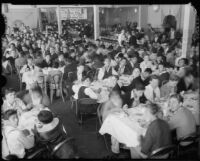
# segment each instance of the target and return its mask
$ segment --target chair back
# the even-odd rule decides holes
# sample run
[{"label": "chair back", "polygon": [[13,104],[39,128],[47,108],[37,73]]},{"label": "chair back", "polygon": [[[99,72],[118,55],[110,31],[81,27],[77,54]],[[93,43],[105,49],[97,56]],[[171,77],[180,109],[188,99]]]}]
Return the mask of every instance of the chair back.
[{"label": "chair back", "polygon": [[26,158],[29,159],[39,159],[43,158],[42,155],[45,154],[47,149],[44,147],[42,148],[41,148],[37,150],[33,153],[27,156]]},{"label": "chair back", "polygon": [[97,100],[89,98],[81,98],[83,99],[79,99],[78,102],[79,104],[84,105],[94,105],[98,104],[97,101]]},{"label": "chair back", "polygon": [[55,74],[51,76],[50,85],[53,86],[58,86],[58,88],[62,88],[63,74],[62,72]]},{"label": "chair back", "polygon": [[46,83],[45,76],[41,75],[42,76],[38,76],[36,83],[37,81],[37,85],[41,87],[41,89],[46,90]]},{"label": "chair back", "polygon": [[197,142],[200,137],[200,136],[195,133],[196,134],[192,134],[185,137],[181,138],[178,140],[179,144],[179,145],[183,145],[183,147],[185,142],[186,145],[185,146],[192,144]]},{"label": "chair back", "polygon": [[167,157],[169,157],[173,154],[176,149],[176,146],[174,145],[170,145],[168,146],[162,147],[153,151],[150,155],[149,158],[163,158],[163,159]]},{"label": "chair back", "polygon": [[100,126],[101,124],[102,126],[102,121],[103,123],[102,118],[101,112],[102,108],[102,106],[104,104],[99,104],[98,108],[97,109],[97,114]]},{"label": "chair back", "polygon": [[[71,148],[69,145],[66,149],[66,147],[63,147],[68,144],[66,143],[69,143],[75,140],[74,139],[73,137],[68,137],[70,138],[67,138],[62,141],[56,145],[53,149],[51,154],[52,158],[55,158],[56,157],[56,153],[63,148],[63,150],[67,150],[67,152],[65,153],[70,153],[68,149],[67,148]],[[62,158],[64,159],[69,159],[67,158]],[[63,156],[60,157],[61,159],[62,157]],[[65,154],[67,155],[69,154]]]}]

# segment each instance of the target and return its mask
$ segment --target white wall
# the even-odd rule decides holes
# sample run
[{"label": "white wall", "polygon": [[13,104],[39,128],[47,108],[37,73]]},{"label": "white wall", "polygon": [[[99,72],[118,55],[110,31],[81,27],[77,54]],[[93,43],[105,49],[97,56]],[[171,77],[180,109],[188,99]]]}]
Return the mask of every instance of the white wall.
[{"label": "white wall", "polygon": [[175,16],[177,21],[177,28],[181,28],[182,30],[183,26],[183,22],[184,10],[184,5],[160,5],[160,7],[158,11],[156,13],[153,9],[153,5],[149,5],[148,8],[148,23],[149,23],[153,26],[151,27],[160,28],[163,22],[164,17],[170,14]]},{"label": "white wall", "polygon": [[13,26],[15,21],[18,20],[22,21],[25,25],[30,26],[32,28],[36,28],[37,26],[37,10],[35,8],[25,9],[13,9],[9,8],[8,13],[4,13],[4,14],[7,18],[7,22],[8,26]]}]

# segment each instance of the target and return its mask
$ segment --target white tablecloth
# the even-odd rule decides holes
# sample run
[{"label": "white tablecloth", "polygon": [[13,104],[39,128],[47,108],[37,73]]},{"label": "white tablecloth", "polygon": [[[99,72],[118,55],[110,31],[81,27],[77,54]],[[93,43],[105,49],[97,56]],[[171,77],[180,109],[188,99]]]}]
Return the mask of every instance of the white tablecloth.
[{"label": "white tablecloth", "polygon": [[[128,147],[135,147],[139,145],[139,139],[138,141],[139,135],[145,135],[146,129],[141,127],[138,122],[137,115],[133,113],[132,115],[131,112],[134,109],[130,108],[132,109],[128,109],[128,113],[131,115],[127,116],[124,112],[118,113],[109,114],[103,123],[99,131],[99,133],[103,135],[104,134],[106,133],[109,134],[119,141],[121,143],[127,144],[125,145]],[[140,119],[140,116],[139,117]]]}]

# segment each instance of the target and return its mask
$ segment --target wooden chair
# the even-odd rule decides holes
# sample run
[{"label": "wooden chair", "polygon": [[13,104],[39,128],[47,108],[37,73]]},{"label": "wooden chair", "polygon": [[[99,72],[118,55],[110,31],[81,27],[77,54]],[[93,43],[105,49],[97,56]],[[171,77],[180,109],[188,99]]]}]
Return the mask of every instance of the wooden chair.
[{"label": "wooden chair", "polygon": [[62,98],[63,102],[65,102],[63,95],[63,90],[62,86],[63,82],[63,73],[59,73],[61,74],[56,74],[51,76],[51,79],[49,84],[50,88],[50,99],[52,104],[54,92],[56,89],[59,90]]},{"label": "wooden chair", "polygon": [[[92,114],[96,115],[98,113],[94,112],[89,113],[85,111],[81,111],[80,108],[83,106],[93,106],[97,107],[98,104],[96,100],[89,98],[81,98],[83,99],[78,99],[77,101],[77,105],[76,109],[77,107],[76,111],[77,117],[79,113],[80,115],[80,120],[79,120],[82,128],[83,122],[83,115]],[[97,125],[96,127],[96,132],[97,130]],[[96,117],[96,121],[97,123],[97,119]]]},{"label": "wooden chair", "polygon": [[160,159],[173,158],[173,156],[176,150],[176,146],[174,145],[170,145],[168,146],[162,147],[153,151],[148,158],[153,159]]},{"label": "wooden chair", "polygon": [[41,87],[42,91],[46,94],[47,94],[46,79],[45,76],[39,76],[37,81],[37,85]]},{"label": "wooden chair", "polygon": [[[100,128],[101,127],[103,122],[102,119],[101,112],[102,104],[100,104],[97,109],[97,115],[99,123]],[[107,151],[109,151],[108,144],[106,140],[106,138],[104,134],[103,136],[104,142],[106,146]]]}]

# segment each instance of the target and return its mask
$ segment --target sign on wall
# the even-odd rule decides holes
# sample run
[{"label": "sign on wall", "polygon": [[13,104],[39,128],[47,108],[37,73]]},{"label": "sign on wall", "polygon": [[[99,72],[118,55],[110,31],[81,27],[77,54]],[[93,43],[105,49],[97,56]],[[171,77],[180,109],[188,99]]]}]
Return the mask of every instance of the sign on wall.
[{"label": "sign on wall", "polygon": [[87,19],[87,9],[85,8],[61,8],[60,11],[61,20],[72,19]]}]

